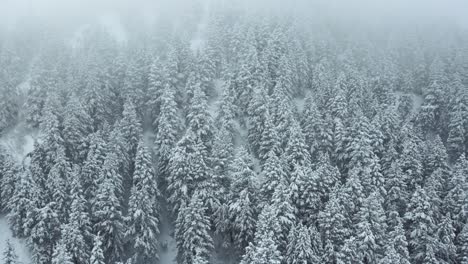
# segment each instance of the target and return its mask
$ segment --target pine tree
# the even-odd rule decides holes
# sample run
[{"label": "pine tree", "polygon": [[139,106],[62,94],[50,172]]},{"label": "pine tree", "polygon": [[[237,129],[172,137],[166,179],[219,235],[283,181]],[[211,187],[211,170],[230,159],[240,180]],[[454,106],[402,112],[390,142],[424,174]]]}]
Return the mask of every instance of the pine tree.
[{"label": "pine tree", "polygon": [[424,96],[424,101],[419,112],[418,120],[423,128],[428,129],[432,131],[439,131],[439,125],[441,114],[441,100],[443,92],[443,88],[441,83],[437,81],[433,81],[430,85],[427,91]]},{"label": "pine tree", "polygon": [[309,167],[311,163],[310,157],[310,153],[307,148],[305,143],[305,139],[301,129],[297,122],[292,122],[289,131],[289,139],[286,147],[285,154],[286,159],[290,169],[297,165],[301,166],[305,166]]},{"label": "pine tree", "polygon": [[8,211],[7,218],[11,229],[14,235],[20,237],[26,237],[29,233],[26,223],[30,222],[31,220],[29,217],[34,210],[34,196],[37,191],[37,187],[35,183],[32,178],[31,172],[28,169],[19,174],[19,178],[15,185],[15,191],[10,199],[7,204]]},{"label": "pine tree", "polygon": [[52,264],[73,264],[72,258],[69,253],[66,247],[66,245],[61,243],[61,241],[60,240],[56,246],[55,246],[52,258]]},{"label": "pine tree", "polygon": [[274,230],[275,237],[277,240],[278,249],[280,250],[283,255],[286,251],[287,241],[287,237],[290,231],[291,226],[293,225],[296,220],[295,213],[296,209],[293,205],[291,197],[291,188],[281,183],[275,191],[273,195],[271,200],[273,209],[275,213],[275,217],[279,223],[281,227],[279,230]]},{"label": "pine tree", "polygon": [[336,261],[337,264],[354,263],[361,264],[366,263],[361,260],[359,253],[358,255],[358,249],[354,237],[350,237],[344,241],[344,245],[342,246],[338,255]]},{"label": "pine tree", "polygon": [[391,247],[390,252],[392,256],[393,254],[392,249],[395,250],[395,253],[398,257],[398,263],[405,264],[410,264],[410,259],[408,249],[408,244],[406,239],[405,232],[401,218],[397,217],[396,224],[390,232],[389,235],[389,239],[387,243],[386,251],[384,259],[385,259],[388,253],[390,247]]},{"label": "pine tree", "polygon": [[318,184],[316,188],[320,194],[321,202],[324,204],[328,201],[329,195],[336,183],[340,181],[341,175],[337,167],[332,165],[328,155],[321,155],[318,159],[316,172],[318,178],[317,182]]},{"label": "pine tree", "polygon": [[407,181],[406,176],[402,171],[398,159],[391,164],[389,169],[386,175],[385,186],[387,194],[384,202],[386,210],[391,213],[396,213],[399,215],[403,215],[405,208],[407,204],[409,195],[408,196],[407,190],[408,188],[406,184]]},{"label": "pine tree", "polygon": [[386,246],[384,257],[377,263],[381,264],[389,264],[398,263],[402,263],[394,247],[391,244]]},{"label": "pine tree", "polygon": [[362,262],[367,263],[375,263],[382,258],[384,250],[385,238],[386,222],[385,213],[382,207],[382,198],[378,192],[373,192],[364,202],[357,215],[358,223],[357,222],[356,233],[357,233],[356,240],[359,254]]},{"label": "pine tree", "polygon": [[444,199],[444,207],[447,212],[449,212],[453,220],[453,224],[457,231],[457,234],[462,228],[467,219],[467,215],[466,211],[468,207],[467,208],[466,202],[468,198],[466,191],[466,187],[467,183],[466,176],[468,172],[468,161],[463,153],[454,166],[453,170],[453,174],[448,183],[448,192]]},{"label": "pine tree", "polygon": [[2,261],[3,259],[3,263],[8,264],[17,264],[18,262],[18,257],[12,244],[9,239],[6,242],[6,248],[4,249],[3,256]]},{"label": "pine tree", "polygon": [[264,87],[260,87],[256,89],[255,88],[252,98],[250,106],[247,110],[248,112],[248,138],[249,144],[254,152],[258,155],[260,154],[260,146],[261,142],[266,142],[265,137],[267,135],[269,135],[268,139],[275,139],[275,136],[271,130],[274,129],[274,125],[267,126],[266,122],[272,122],[271,116],[269,112],[268,105],[267,95]]},{"label": "pine tree", "polygon": [[419,143],[419,139],[412,135],[416,132],[410,128],[405,127],[403,132],[407,134],[403,136],[403,141],[401,145],[402,151],[400,159],[400,163],[403,171],[407,176],[407,183],[408,191],[412,192],[416,189],[417,185],[421,186],[423,179],[423,169],[421,152]]},{"label": "pine tree", "polygon": [[452,224],[452,220],[450,216],[445,216],[442,220],[437,226],[436,235],[437,240],[435,246],[436,256],[440,262],[446,262],[451,263],[455,262],[456,258],[456,246],[454,245],[455,235],[455,230]]},{"label": "pine tree", "polygon": [[64,138],[67,156],[74,162],[81,163],[86,157],[85,149],[87,136],[92,132],[93,126],[91,118],[86,111],[79,98],[76,94],[72,94],[70,99],[65,109],[63,125],[63,136]]},{"label": "pine tree", "polygon": [[207,164],[208,158],[208,153],[201,139],[196,137],[192,130],[189,129],[181,140],[177,144],[172,153],[169,165],[170,174],[168,180],[168,185],[167,190],[169,194],[168,200],[171,204],[173,213],[177,213],[181,204],[184,202],[188,203],[188,201],[197,185],[207,180],[210,172]]},{"label": "pine tree", "polygon": [[176,222],[176,234],[175,234],[178,250],[178,259],[180,263],[189,264],[193,264],[195,259],[203,258],[203,259],[208,260],[211,251],[213,247],[213,241],[209,233],[210,225],[209,217],[205,215],[206,208],[203,205],[203,201],[195,194],[190,200],[188,205],[183,204],[178,215]]},{"label": "pine tree", "polygon": [[[319,211],[324,204],[321,203],[320,190],[319,188],[320,184],[320,179],[318,173],[315,171],[311,171],[307,166],[295,166],[295,167],[291,174],[291,178],[289,186],[292,202],[294,206],[296,216],[306,223],[312,224],[316,222]],[[284,182],[283,184],[277,186],[285,186]]]},{"label": "pine tree", "polygon": [[193,97],[190,102],[190,106],[188,110],[187,116],[188,126],[203,143],[206,148],[210,150],[213,137],[213,131],[214,133],[212,117],[208,111],[207,98],[199,83],[195,83],[193,88]]},{"label": "pine tree", "polygon": [[168,167],[169,160],[171,153],[177,142],[181,127],[180,119],[177,112],[178,111],[175,99],[175,92],[168,84],[164,88],[161,98],[161,104],[160,115],[158,116],[157,129],[158,129],[155,141],[155,153],[158,158],[158,164],[159,172],[163,178],[168,177],[169,172]]},{"label": "pine tree", "polygon": [[235,239],[235,243],[239,250],[243,250],[253,238],[255,227],[258,198],[254,183],[256,176],[255,172],[253,170],[253,166],[251,158],[248,152],[243,147],[237,151],[236,156],[229,169],[229,174],[232,181],[230,188],[231,192],[227,202],[228,208],[228,215],[232,233],[230,235]]},{"label": "pine tree", "polygon": [[85,199],[81,185],[79,175],[79,169],[75,167],[72,181],[71,200],[70,213],[69,222],[61,227],[62,236],[61,240],[65,245],[70,256],[74,263],[86,263],[89,258],[91,249],[88,243],[91,242],[91,233],[92,229],[90,217],[88,211],[89,210],[87,201]]},{"label": "pine tree", "polygon": [[449,133],[447,141],[447,151],[452,161],[456,160],[460,155],[465,153],[465,146],[464,142],[466,141],[465,136],[466,132],[465,131],[464,122],[462,114],[460,110],[451,113],[450,121],[448,129],[449,129]]},{"label": "pine tree", "polygon": [[335,187],[330,195],[330,200],[327,202],[323,211],[319,213],[319,217],[318,221],[320,230],[323,236],[324,244],[326,245],[324,254],[328,256],[332,259],[336,258],[338,254],[339,248],[343,245],[343,241],[347,238],[350,233],[349,227],[350,225],[350,220],[346,212],[345,206],[343,204],[344,202],[340,196],[340,192],[342,192],[340,184]]},{"label": "pine tree", "polygon": [[259,158],[261,159],[262,163],[266,162],[267,156],[270,152],[272,152],[279,156],[281,152],[281,144],[280,139],[270,115],[269,116],[268,111],[265,116],[265,120],[263,120],[263,130],[260,137],[259,147],[257,152]]},{"label": "pine tree", "polygon": [[448,165],[448,155],[445,146],[444,146],[440,137],[436,135],[436,137],[428,141],[426,147],[427,145],[426,152],[424,158],[424,173],[426,177],[430,176],[434,172],[439,169],[443,169],[445,174],[449,170]]},{"label": "pine tree", "polygon": [[106,258],[110,261],[108,262],[117,261],[122,258],[123,250],[124,222],[121,209],[121,204],[116,194],[118,192],[115,180],[111,177],[106,177],[100,184],[97,192],[96,199],[93,205],[93,211],[94,233],[101,237],[103,245],[102,249]]},{"label": "pine tree", "polygon": [[[149,72],[148,81],[148,88],[149,98],[147,102],[147,107],[149,108],[149,112],[152,119],[156,121],[154,118],[158,116],[161,112],[162,99],[163,95],[166,85],[164,84],[162,64],[163,64],[160,58],[156,56],[151,63]],[[154,127],[157,127],[158,122],[154,122]]]},{"label": "pine tree", "polygon": [[268,154],[266,161],[263,166],[262,171],[263,180],[261,186],[261,191],[264,198],[267,202],[271,198],[278,185],[282,184],[286,184],[287,178],[286,179],[285,165],[282,161],[272,149]]},{"label": "pine tree", "polygon": [[321,134],[321,130],[324,129],[323,124],[324,122],[321,115],[321,112],[319,111],[312,93],[308,93],[305,100],[305,104],[304,109],[302,114],[301,123],[302,130],[305,137],[305,141],[307,145],[309,150],[314,157],[319,148],[320,141],[319,137]]},{"label": "pine tree", "polygon": [[246,253],[242,256],[241,264],[253,263],[258,264],[278,264],[282,262],[282,255],[278,248],[278,241],[275,232],[280,231],[280,225],[275,216],[274,207],[266,205],[259,217],[256,228],[254,243],[250,243],[246,249]]},{"label": "pine tree", "polygon": [[412,229],[408,236],[409,247],[410,251],[411,261],[415,263],[427,263],[428,259],[433,258],[432,254],[434,249],[432,243],[437,240],[434,236],[435,229],[434,214],[430,203],[430,199],[424,189],[417,187],[409,203],[407,212],[405,215],[405,219],[408,225],[412,227]]},{"label": "pine tree", "polygon": [[213,178],[220,193],[224,195],[228,190],[230,180],[228,176],[228,168],[231,163],[233,159],[234,153],[234,147],[233,140],[232,136],[226,127],[222,126],[217,132],[213,143],[213,147],[210,160],[211,166],[213,169]]},{"label": "pine tree", "polygon": [[156,183],[156,177],[153,169],[148,151],[144,145],[144,141],[140,140],[137,151],[135,163],[135,171],[133,177],[133,186],[131,190],[129,205],[129,211],[127,221],[126,237],[130,242],[133,256],[132,259],[135,263],[149,263],[153,260],[158,259],[156,239],[159,234],[159,227],[158,229],[159,220],[157,200],[159,196],[158,189]]},{"label": "pine tree", "polygon": [[90,142],[87,153],[87,157],[82,166],[81,173],[82,183],[85,197],[88,201],[92,201],[95,197],[98,188],[99,182],[99,177],[100,171],[103,165],[105,160],[106,150],[106,143],[102,137],[101,132],[95,132],[89,136],[89,142]]},{"label": "pine tree", "polygon": [[309,229],[305,226],[300,223],[292,227],[289,234],[288,239],[286,259],[286,263],[290,264],[309,263],[316,263],[320,262],[318,252],[314,252],[312,245],[312,238]]},{"label": "pine tree", "polygon": [[[293,108],[290,101],[288,96],[279,83],[278,85],[281,87],[275,87],[271,96],[269,104],[270,108],[270,112],[273,122],[273,123],[276,128],[279,139],[280,145],[280,149],[284,150],[288,141],[289,137],[289,131],[293,125],[292,121],[295,121],[292,110]],[[298,126],[294,125],[297,130]]]},{"label": "pine tree", "polygon": [[[139,118],[137,114],[136,106],[130,101],[127,101],[124,106],[124,110],[122,114],[122,118],[118,124],[118,128],[120,129],[122,137],[125,143],[125,153],[127,160],[133,161],[136,155],[138,144],[142,136],[142,126]],[[131,164],[127,171],[130,175],[133,173],[133,164]]]},{"label": "pine tree", "polygon": [[67,218],[69,214],[70,202],[69,195],[70,187],[70,183],[72,171],[71,165],[65,155],[64,149],[60,148],[56,156],[56,161],[50,171],[48,175],[48,183],[46,187],[51,201],[54,201],[52,210],[53,209],[57,215],[59,221],[62,223],[66,222]]},{"label": "pine tree", "polygon": [[232,202],[229,202],[228,213],[232,227],[232,236],[238,249],[242,251],[246,248],[249,242],[253,240],[255,230],[256,216],[256,205],[253,203],[258,199],[255,199],[255,193],[251,193],[250,188],[246,188],[239,193],[237,199]]},{"label": "pine tree", "polygon": [[0,155],[0,212],[7,212],[8,201],[13,198],[14,193],[16,192],[15,187],[20,179],[21,172],[20,168],[13,159],[13,158],[4,148],[0,147],[1,154]]},{"label": "pine tree", "polygon": [[35,262],[40,264],[51,263],[53,255],[53,251],[54,247],[53,242],[58,240],[60,235],[60,223],[57,215],[53,208],[55,207],[54,202],[51,202],[40,208],[35,209],[34,213],[36,218],[34,220],[35,224],[32,228],[31,233],[29,237],[29,242],[33,250],[33,258]]},{"label": "pine tree", "polygon": [[101,238],[98,234],[94,239],[94,242],[91,254],[89,263],[92,264],[102,264],[106,263],[105,260],[104,254],[102,249],[102,245]]},{"label": "pine tree", "polygon": [[468,223],[466,223],[463,227],[462,231],[461,232],[458,237],[458,245],[457,249],[458,253],[458,262],[459,260],[461,264],[465,264],[468,263]]}]

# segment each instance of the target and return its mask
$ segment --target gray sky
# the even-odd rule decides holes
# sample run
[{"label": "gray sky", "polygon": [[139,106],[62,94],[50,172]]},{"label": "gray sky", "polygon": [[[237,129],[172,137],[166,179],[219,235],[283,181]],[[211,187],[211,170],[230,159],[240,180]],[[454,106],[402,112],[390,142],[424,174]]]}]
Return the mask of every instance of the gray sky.
[{"label": "gray sky", "polygon": [[[414,19],[420,21],[447,20],[454,20],[468,25],[468,0],[233,0],[238,4],[243,5],[250,9],[267,6],[282,12],[288,8],[295,7],[306,14],[317,15],[325,15],[336,20],[349,18],[373,21],[373,20],[394,21],[409,19]],[[227,0],[0,0],[0,25],[5,26],[12,25],[19,19],[24,19],[46,21],[54,23],[62,23],[72,21],[90,21],[104,14],[111,14],[132,16],[136,18],[156,16],[157,12],[172,12],[176,20],[178,10],[184,11],[190,1],[214,2]]]}]

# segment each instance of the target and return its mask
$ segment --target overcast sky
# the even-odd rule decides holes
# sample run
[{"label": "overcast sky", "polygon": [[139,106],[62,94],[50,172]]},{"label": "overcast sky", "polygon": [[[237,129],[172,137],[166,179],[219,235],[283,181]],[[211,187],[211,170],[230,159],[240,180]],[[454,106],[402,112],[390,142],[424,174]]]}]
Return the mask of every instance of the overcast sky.
[{"label": "overcast sky", "polygon": [[[250,8],[255,8],[267,6],[277,10],[284,10],[295,7],[307,14],[325,14],[329,17],[339,19],[347,17],[365,19],[378,19],[388,21],[410,18],[430,21],[435,19],[440,20],[450,20],[468,24],[468,0],[281,0],[231,0]],[[136,18],[156,16],[157,12],[175,12],[179,9],[183,11],[189,1],[215,2],[227,0],[0,0],[0,26],[13,25],[16,20],[23,19],[47,21],[54,23],[62,23],[72,21],[90,21],[102,15],[110,14],[132,16]],[[177,12],[173,18],[177,19]]]}]

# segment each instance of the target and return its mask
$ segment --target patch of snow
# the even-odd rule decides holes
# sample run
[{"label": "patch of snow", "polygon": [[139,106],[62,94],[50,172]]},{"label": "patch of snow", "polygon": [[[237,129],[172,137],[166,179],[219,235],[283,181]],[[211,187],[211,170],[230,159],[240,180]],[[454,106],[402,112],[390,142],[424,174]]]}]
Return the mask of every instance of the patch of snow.
[{"label": "patch of snow", "polygon": [[18,163],[22,163],[28,153],[32,152],[34,148],[34,143],[37,139],[38,135],[37,131],[29,131],[25,128],[23,124],[18,124],[6,134],[0,138],[0,144],[7,150],[11,153]]},{"label": "patch of snow", "polygon": [[297,110],[299,113],[302,113],[304,108],[305,101],[305,97],[303,98],[294,98],[294,102]]},{"label": "patch of snow", "polygon": [[11,240],[10,241],[14,247],[16,255],[17,255],[19,263],[24,264],[31,263],[31,257],[30,252],[27,246],[25,241],[21,239],[14,238],[9,227],[8,222],[6,217],[0,215],[0,254],[1,252],[0,260],[0,264],[4,263],[3,257],[3,253],[6,248],[6,244],[7,240]]},{"label": "patch of snow", "polygon": [[[174,238],[174,227],[170,220],[168,216],[169,214],[168,210],[164,210],[161,214],[160,235],[159,240],[160,244],[159,255],[159,264],[175,264],[177,263],[176,259],[177,255],[177,246],[176,242]],[[167,207],[164,204],[160,207],[165,208]]]},{"label": "patch of snow", "polygon": [[418,112],[424,100],[421,96],[414,94],[412,94],[413,104],[413,106],[412,113],[415,114]]},{"label": "patch of snow", "polygon": [[220,97],[223,93],[224,87],[225,82],[221,79],[215,79],[213,82],[214,90],[214,94],[209,98],[208,103],[208,110],[212,117],[212,118],[216,118],[221,101],[220,102]]},{"label": "patch of snow", "polygon": [[413,93],[404,93],[400,91],[396,91],[398,92],[395,92],[396,99],[398,100],[401,96],[406,95],[410,96],[412,99],[412,104],[413,108],[412,109],[411,114],[414,115],[418,113],[420,108],[423,103],[424,100],[423,97],[417,94]]}]

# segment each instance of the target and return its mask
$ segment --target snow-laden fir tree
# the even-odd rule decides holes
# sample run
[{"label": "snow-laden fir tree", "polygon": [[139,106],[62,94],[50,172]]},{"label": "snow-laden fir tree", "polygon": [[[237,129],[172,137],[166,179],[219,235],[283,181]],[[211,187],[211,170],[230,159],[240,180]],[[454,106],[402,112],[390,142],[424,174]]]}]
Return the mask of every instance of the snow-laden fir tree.
[{"label": "snow-laden fir tree", "polygon": [[92,264],[105,264],[105,257],[102,248],[102,244],[101,237],[98,235],[94,237],[93,246],[90,257],[89,263]]},{"label": "snow-laden fir tree", "polygon": [[259,217],[256,228],[255,238],[253,243],[251,242],[248,247],[247,247],[240,263],[243,264],[251,263],[260,264],[281,264],[283,258],[281,253],[278,248],[278,241],[275,232],[281,231],[279,222],[275,219],[275,212],[273,206],[266,205],[263,209]]},{"label": "snow-laden fir tree", "polygon": [[7,240],[6,242],[6,246],[3,252],[2,257],[3,263],[8,264],[18,264],[18,257],[13,246],[13,245],[10,240]]},{"label": "snow-laden fir tree", "polygon": [[61,238],[60,242],[64,244],[74,264],[75,263],[84,263],[88,261],[91,249],[89,244],[92,240],[92,229],[91,220],[89,214],[89,205],[84,196],[82,186],[80,182],[79,170],[76,166],[73,172],[71,194],[70,216],[67,224],[61,226]]},{"label": "snow-laden fir tree", "polygon": [[52,258],[52,264],[73,264],[72,258],[69,253],[66,246],[61,239],[58,243],[54,248],[54,250]]},{"label": "snow-laden fir tree", "polygon": [[159,234],[159,206],[158,204],[159,192],[156,181],[156,176],[151,161],[151,157],[147,149],[143,140],[140,140],[137,150],[135,165],[135,170],[133,176],[133,185],[131,190],[127,220],[126,239],[129,241],[132,254],[132,261],[135,263],[149,263],[158,258],[158,254],[157,250],[158,246],[156,242]]},{"label": "snow-laden fir tree", "polygon": [[213,240],[209,232],[210,230],[210,224],[209,217],[205,215],[206,209],[203,204],[203,201],[196,195],[191,197],[189,204],[182,204],[176,222],[176,230],[175,235],[178,251],[178,262],[185,264],[194,264],[195,260],[200,261],[201,258],[208,262],[211,252],[213,248]]},{"label": "snow-laden fir tree", "polygon": [[313,241],[311,236],[310,231],[304,224],[298,223],[292,227],[288,236],[288,240],[287,249],[285,257],[288,264],[311,263],[316,263],[320,262],[319,253],[321,252],[314,251],[314,246],[313,248],[312,243],[316,243],[316,241]]},{"label": "snow-laden fir tree", "polygon": [[121,259],[123,255],[124,231],[124,220],[122,214],[122,207],[119,198],[117,197],[118,189],[115,178],[105,176],[98,188],[95,202],[92,206],[93,210],[93,221],[94,225],[93,229],[94,233],[101,237],[102,245],[102,250],[104,253],[105,258],[109,260],[108,262],[117,261]]},{"label": "snow-laden fir tree", "polygon": [[175,92],[169,85],[165,85],[160,100],[161,102],[160,113],[158,117],[158,123],[155,144],[155,149],[154,151],[158,159],[158,167],[160,175],[166,177],[169,175],[168,167],[169,159],[172,150],[176,145],[181,128],[180,117],[179,119],[177,104],[175,100]]}]

